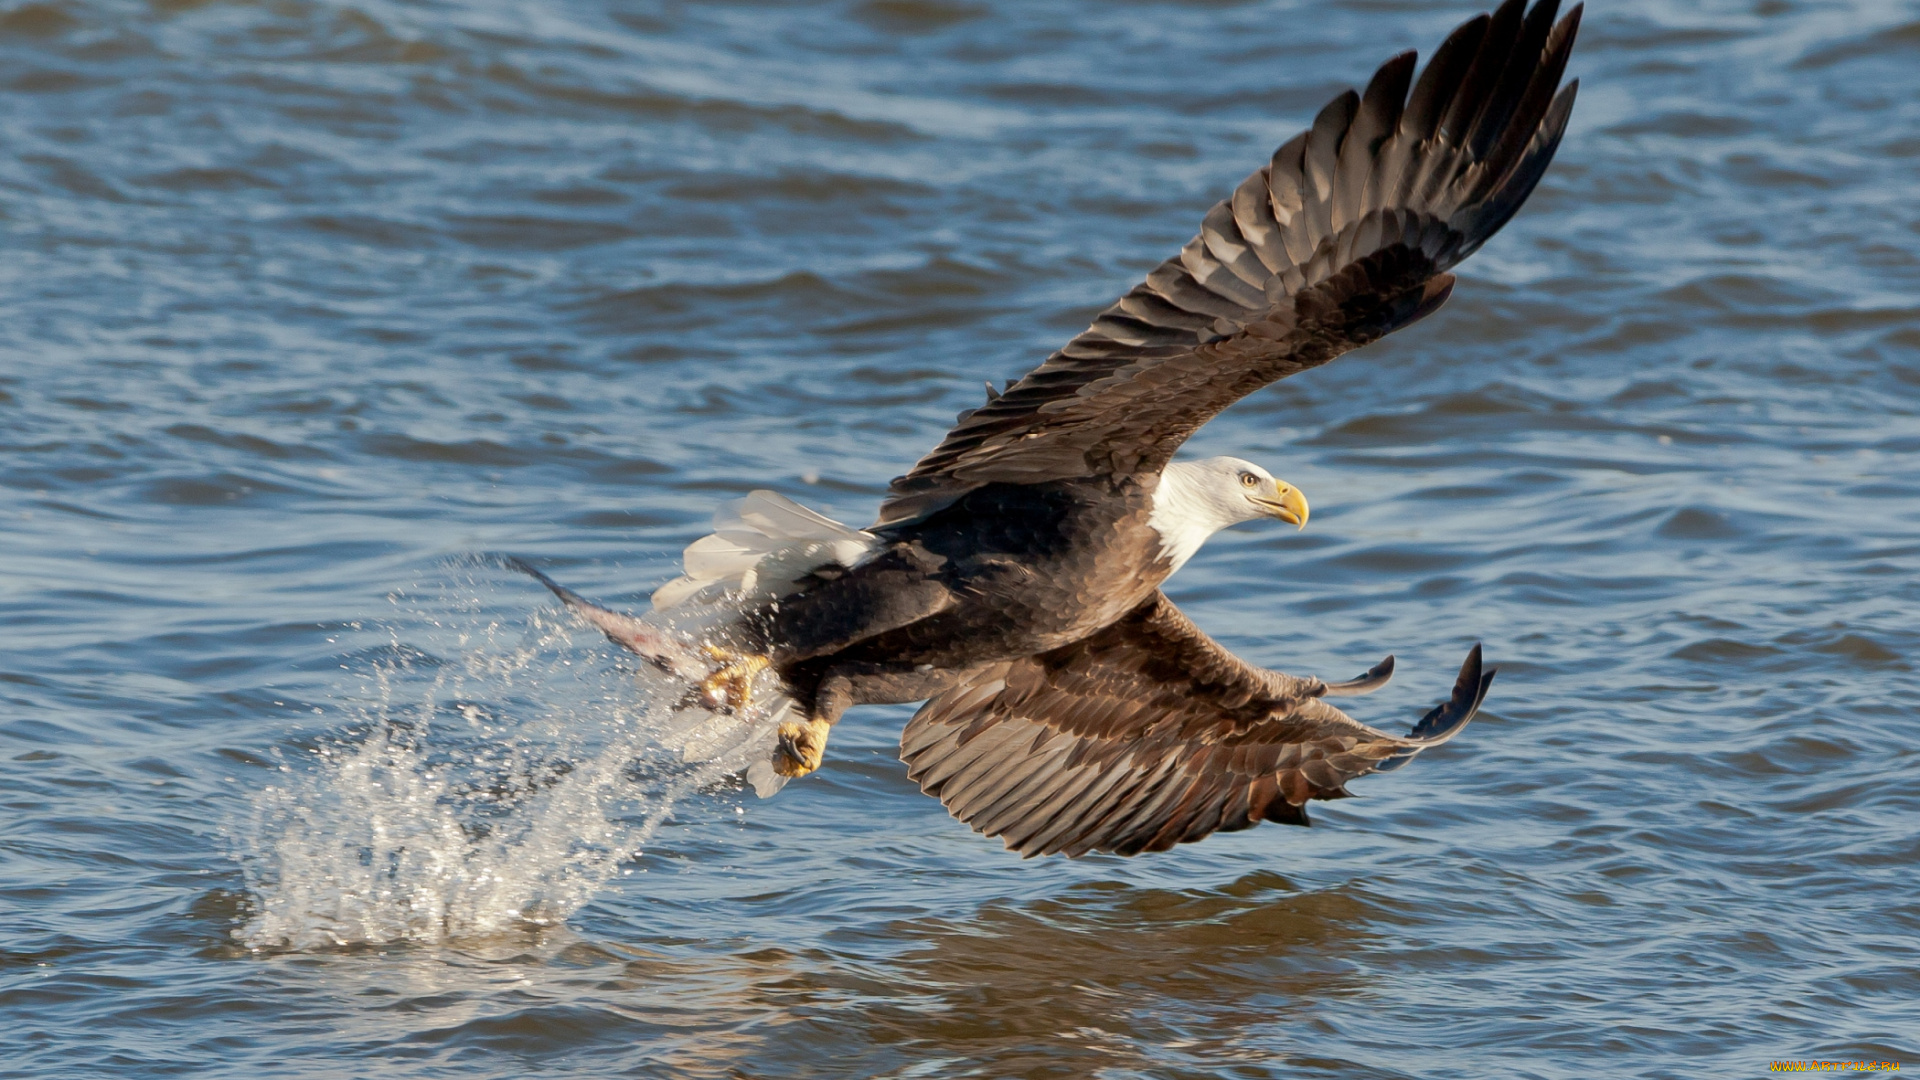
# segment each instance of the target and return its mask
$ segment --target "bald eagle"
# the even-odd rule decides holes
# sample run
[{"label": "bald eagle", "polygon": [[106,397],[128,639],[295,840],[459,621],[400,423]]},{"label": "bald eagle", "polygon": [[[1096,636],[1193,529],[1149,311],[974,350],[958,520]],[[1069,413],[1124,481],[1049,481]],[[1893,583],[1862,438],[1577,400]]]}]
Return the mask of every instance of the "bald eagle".
[{"label": "bald eagle", "polygon": [[[900,739],[909,775],[961,820],[1023,855],[1148,852],[1269,821],[1306,825],[1308,800],[1346,797],[1348,780],[1393,768],[1459,733],[1483,701],[1494,673],[1472,649],[1449,696],[1401,737],[1356,722],[1327,700],[1377,689],[1392,673],[1392,657],[1344,683],[1278,673],[1239,660],[1189,621],[1159,588],[1219,528],[1261,518],[1306,525],[1306,497],[1256,464],[1234,458],[1173,462],[1173,454],[1201,424],[1255,389],[1326,362],[1436,311],[1455,285],[1448,272],[1510,220],[1545,171],[1567,125],[1578,82],[1560,86],[1581,8],[1557,20],[1557,0],[1511,1],[1456,28],[1417,78],[1412,51],[1385,62],[1362,93],[1345,92],[1206,215],[1199,235],[1032,372],[961,417],[943,440],[891,486],[872,527],[859,531],[763,491],[720,513],[717,531],[686,549],[684,576],[654,594],[655,615],[633,618],[590,603],[516,560],[613,640],[687,683],[687,706],[699,717],[763,716],[765,754],[746,772],[763,794],[820,766],[831,727],[850,705],[926,701]],[[686,611],[712,611],[693,633],[672,620]]]}]

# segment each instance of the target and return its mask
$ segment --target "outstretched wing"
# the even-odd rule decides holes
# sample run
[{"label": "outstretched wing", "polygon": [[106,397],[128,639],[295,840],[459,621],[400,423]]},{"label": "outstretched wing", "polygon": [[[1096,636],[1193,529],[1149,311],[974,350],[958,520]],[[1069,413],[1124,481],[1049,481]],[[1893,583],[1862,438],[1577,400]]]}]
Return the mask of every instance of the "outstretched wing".
[{"label": "outstretched wing", "polygon": [[1424,316],[1443,303],[1454,280],[1445,273],[1484,243],[1517,211],[1544,172],[1566,127],[1578,81],[1558,89],[1579,21],[1580,7],[1555,24],[1558,0],[1542,0],[1526,13],[1523,0],[1512,0],[1462,25],[1443,44],[1410,91],[1416,55],[1406,52],[1381,66],[1362,95],[1347,91],[1207,215],[1200,234],[1045,363],[957,423],[941,443],[892,486],[877,526],[897,525],[926,515],[980,484],[1158,472],[1191,433],[1228,405],[1270,382],[1321,364]]},{"label": "outstretched wing", "polygon": [[1431,711],[1403,738],[1358,723],[1322,699],[1329,694],[1366,692],[1384,683],[1392,659],[1350,683],[1331,685],[1260,669],[1239,660],[1202,632],[1159,593],[1123,619],[1082,642],[1018,661],[990,666],[923,706],[902,734],[902,755],[912,778],[963,821],[1024,855],[1107,853],[1133,855],[1271,821],[1307,825],[1306,801],[1346,797],[1345,783],[1366,773],[1389,770],[1458,733],[1475,714],[1493,678],[1476,645],[1463,665],[1450,700]]}]

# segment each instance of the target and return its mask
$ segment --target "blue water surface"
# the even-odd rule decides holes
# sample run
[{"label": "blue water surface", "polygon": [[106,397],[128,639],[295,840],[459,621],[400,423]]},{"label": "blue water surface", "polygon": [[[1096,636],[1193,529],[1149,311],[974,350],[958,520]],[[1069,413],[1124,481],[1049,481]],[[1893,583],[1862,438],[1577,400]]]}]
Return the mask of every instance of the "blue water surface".
[{"label": "blue water surface", "polygon": [[425,0],[38,0],[0,5],[0,937],[0,1075],[27,1077],[1673,1077],[1761,1075],[1773,1059],[1920,1061],[1920,790],[1913,784],[1920,635],[1920,6],[1866,1],[1596,2],[1571,65],[1583,89],[1560,157],[1520,217],[1470,262],[1444,311],[1374,347],[1255,395],[1201,432],[1191,451],[1251,456],[1309,494],[1311,527],[1223,533],[1169,587],[1201,625],[1256,663],[1339,679],[1394,652],[1400,675],[1355,714],[1396,730],[1440,698],[1472,641],[1502,668],[1487,708],[1461,739],[1322,808],[1311,831],[1268,826],[1141,859],[1019,860],[947,817],[895,760],[905,708],[856,709],[835,731],[826,769],[767,802],[647,751],[653,706],[627,664],[533,584],[478,557],[511,551],[615,606],[640,609],[720,502],[765,487],[864,525],[885,487],[994,381],[1030,368],[1191,234],[1208,205],[1395,49],[1430,49],[1473,8],[1397,0],[1148,3],[901,0],[820,3]]}]

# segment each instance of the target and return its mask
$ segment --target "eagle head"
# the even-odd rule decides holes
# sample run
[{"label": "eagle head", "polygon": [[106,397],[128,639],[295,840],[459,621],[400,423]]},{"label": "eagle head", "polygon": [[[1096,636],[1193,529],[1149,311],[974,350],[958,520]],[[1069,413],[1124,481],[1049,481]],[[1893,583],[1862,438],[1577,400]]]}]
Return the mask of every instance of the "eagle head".
[{"label": "eagle head", "polygon": [[1161,475],[1148,523],[1160,534],[1163,552],[1177,570],[1216,531],[1238,523],[1272,517],[1303,528],[1309,517],[1309,505],[1300,490],[1253,463],[1236,457],[1218,457],[1195,461],[1170,463]]}]

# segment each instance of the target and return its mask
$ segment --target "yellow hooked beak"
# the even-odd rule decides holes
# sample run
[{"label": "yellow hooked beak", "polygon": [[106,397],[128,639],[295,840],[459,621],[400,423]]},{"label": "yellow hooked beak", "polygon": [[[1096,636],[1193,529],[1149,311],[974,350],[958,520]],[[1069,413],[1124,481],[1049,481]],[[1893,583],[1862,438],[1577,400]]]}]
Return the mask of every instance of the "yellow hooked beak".
[{"label": "yellow hooked beak", "polygon": [[1300,490],[1285,481],[1275,480],[1275,494],[1273,498],[1257,497],[1253,500],[1276,518],[1303,528],[1308,520],[1310,511],[1307,500]]}]

